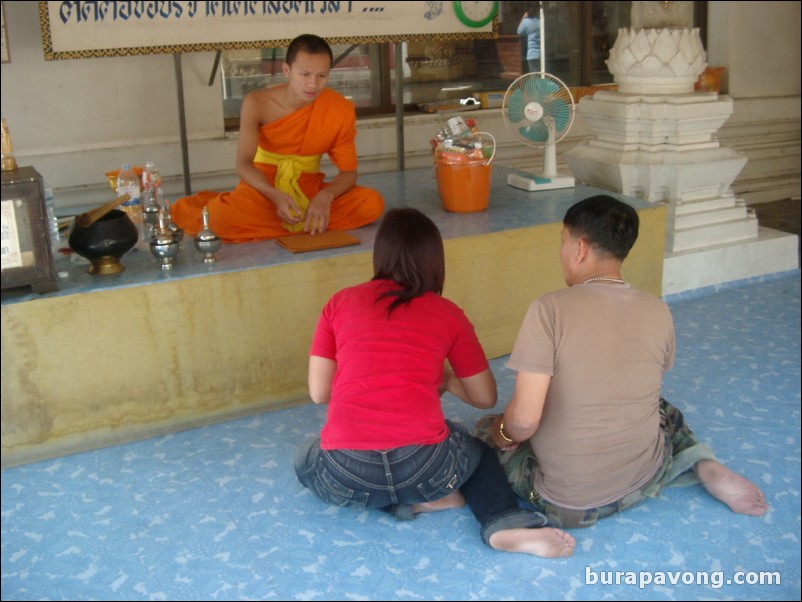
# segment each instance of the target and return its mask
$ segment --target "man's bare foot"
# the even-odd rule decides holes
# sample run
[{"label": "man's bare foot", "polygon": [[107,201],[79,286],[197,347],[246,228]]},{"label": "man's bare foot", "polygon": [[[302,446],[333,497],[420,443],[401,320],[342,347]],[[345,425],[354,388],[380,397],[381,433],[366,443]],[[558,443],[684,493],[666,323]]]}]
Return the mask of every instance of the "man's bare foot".
[{"label": "man's bare foot", "polygon": [[411,505],[413,513],[426,513],[449,509],[459,508],[465,505],[465,499],[459,491],[455,491],[445,497],[431,502],[425,502]]},{"label": "man's bare foot", "polygon": [[714,497],[726,504],[733,512],[754,516],[762,516],[766,513],[768,505],[761,490],[752,482],[734,472],[717,461],[711,460],[701,460],[694,467],[696,474],[707,491]]},{"label": "man's bare foot", "polygon": [[491,536],[489,542],[494,549],[502,551],[524,553],[546,558],[561,558],[573,555],[576,544],[575,538],[566,532],[552,527],[544,527],[542,528],[515,528],[498,531]]}]

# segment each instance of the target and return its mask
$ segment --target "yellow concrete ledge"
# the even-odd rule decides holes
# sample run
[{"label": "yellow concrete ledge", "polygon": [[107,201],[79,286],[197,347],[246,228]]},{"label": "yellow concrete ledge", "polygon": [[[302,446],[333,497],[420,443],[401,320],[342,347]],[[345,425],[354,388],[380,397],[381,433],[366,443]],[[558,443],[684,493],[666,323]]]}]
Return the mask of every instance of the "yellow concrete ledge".
[{"label": "yellow concrete ledge", "polygon": [[[308,401],[306,385],[307,355],[317,317],[324,303],[335,290],[367,280],[373,272],[371,251],[148,285],[33,300],[2,306],[2,467],[7,467],[193,427]],[[558,255],[561,225],[556,223],[446,241],[447,271],[444,295],[459,304],[472,319],[489,358],[509,354],[527,305],[540,294],[564,286]],[[625,276],[633,285],[660,295],[666,214],[661,206],[640,210],[641,236],[625,266]]]}]

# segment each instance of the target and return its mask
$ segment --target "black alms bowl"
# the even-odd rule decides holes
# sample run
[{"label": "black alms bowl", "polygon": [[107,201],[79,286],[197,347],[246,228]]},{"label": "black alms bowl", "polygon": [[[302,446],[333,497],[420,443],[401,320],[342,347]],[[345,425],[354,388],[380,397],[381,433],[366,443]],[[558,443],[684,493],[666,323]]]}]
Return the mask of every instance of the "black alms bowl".
[{"label": "black alms bowl", "polygon": [[136,245],[138,238],[138,231],[135,225],[128,215],[122,210],[114,209],[86,228],[74,221],[68,238],[69,246],[77,253],[92,263],[89,273],[105,275],[122,272],[125,268],[119,263],[119,259]]}]

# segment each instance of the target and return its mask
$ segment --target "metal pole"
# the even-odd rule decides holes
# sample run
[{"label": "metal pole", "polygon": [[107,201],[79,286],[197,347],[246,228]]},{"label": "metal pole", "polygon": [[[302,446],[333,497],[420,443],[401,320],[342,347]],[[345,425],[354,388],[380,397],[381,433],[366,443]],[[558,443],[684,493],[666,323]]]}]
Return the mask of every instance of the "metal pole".
[{"label": "metal pole", "polygon": [[345,58],[355,49],[359,47],[359,45],[352,45],[332,61],[332,68],[335,66]]},{"label": "metal pole", "polygon": [[540,42],[540,68],[541,72],[546,73],[546,63],[545,32],[545,28],[544,11],[541,3],[539,11]]},{"label": "metal pole", "polygon": [[404,171],[404,114],[403,91],[403,66],[402,47],[401,42],[394,43],[395,55],[395,73],[396,77],[395,88],[396,114],[397,159],[397,167],[398,171]]},{"label": "metal pole", "polygon": [[218,69],[221,57],[222,51],[218,50],[216,53],[209,79],[208,86],[211,87],[215,80],[216,73]]},{"label": "metal pole", "polygon": [[180,131],[183,172],[184,186],[185,196],[191,195],[190,171],[189,164],[186,121],[181,57],[180,53],[174,53],[174,65],[177,87],[178,104]]}]

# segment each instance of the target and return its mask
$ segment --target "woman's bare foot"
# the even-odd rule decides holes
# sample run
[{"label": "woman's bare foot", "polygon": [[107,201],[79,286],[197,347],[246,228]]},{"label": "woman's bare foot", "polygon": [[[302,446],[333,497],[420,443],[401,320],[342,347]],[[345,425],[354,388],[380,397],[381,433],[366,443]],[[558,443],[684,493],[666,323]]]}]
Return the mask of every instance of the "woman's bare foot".
[{"label": "woman's bare foot", "polygon": [[425,502],[412,505],[412,510],[414,514],[421,513],[436,512],[436,511],[459,508],[465,505],[465,499],[459,491],[455,491],[445,497],[431,502]]},{"label": "woman's bare foot", "polygon": [[754,516],[762,516],[766,513],[768,505],[761,490],[752,482],[729,469],[717,461],[711,460],[701,460],[694,467],[696,474],[708,492],[714,497],[726,504],[733,512]]},{"label": "woman's bare foot", "polygon": [[515,528],[498,531],[489,538],[490,546],[497,550],[511,552],[525,553],[546,558],[561,558],[573,555],[576,544],[575,538],[566,532],[552,527],[545,527],[541,528]]}]

